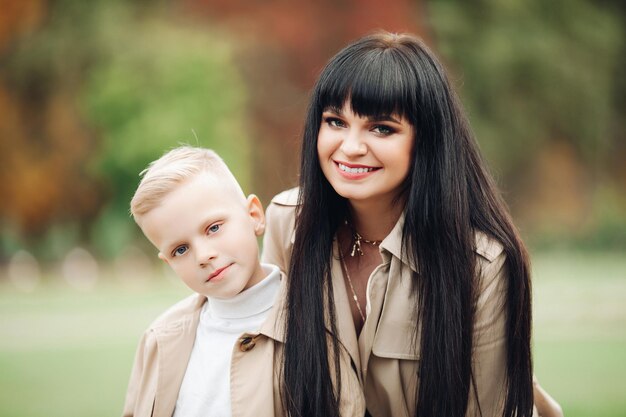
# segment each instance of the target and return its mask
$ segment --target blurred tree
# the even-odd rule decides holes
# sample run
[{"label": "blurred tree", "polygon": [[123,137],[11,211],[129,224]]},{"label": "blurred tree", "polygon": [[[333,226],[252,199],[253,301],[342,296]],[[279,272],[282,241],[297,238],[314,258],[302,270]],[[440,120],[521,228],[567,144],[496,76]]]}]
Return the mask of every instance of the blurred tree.
[{"label": "blurred tree", "polygon": [[128,221],[128,205],[139,179],[138,174],[148,163],[179,143],[197,144],[213,148],[225,159],[245,189],[249,189],[251,158],[247,124],[245,119],[246,109],[245,92],[230,59],[230,44],[224,41],[225,37],[196,27],[187,28],[165,21],[160,14],[143,15],[139,20],[124,14],[126,9],[112,10],[101,18],[99,38],[104,58],[90,72],[83,94],[87,119],[93,121],[101,139],[100,149],[94,159],[94,168],[100,178],[106,178],[110,197],[102,216],[96,224],[94,239],[105,254],[113,254],[119,246],[111,232],[119,238]]},{"label": "blurred tree", "polygon": [[562,236],[588,232],[599,218],[595,212],[596,191],[611,180],[610,161],[621,136],[614,130],[615,120],[623,120],[623,113],[616,112],[614,94],[618,82],[616,75],[623,57],[624,23],[608,8],[600,8],[585,0],[558,0],[547,2],[539,0],[502,2],[490,0],[468,3],[452,0],[434,0],[429,3],[436,41],[440,52],[451,62],[474,128],[485,151],[509,194],[507,198],[523,222],[536,232],[541,230]]},{"label": "blurred tree", "polygon": [[33,31],[39,24],[44,14],[45,4],[45,0],[3,0],[0,12],[0,53],[11,46],[18,37]]},{"label": "blurred tree", "polygon": [[516,214],[530,232],[551,230],[561,241],[565,235],[593,244],[626,247],[626,118],[626,80],[622,73],[626,63],[626,6],[620,0],[486,1],[467,3],[455,0],[408,1],[308,1],[196,0],[154,2],[114,0],[4,0],[0,16],[0,260],[23,245],[48,258],[59,257],[77,243],[92,243],[101,255],[114,256],[137,235],[127,213],[128,201],[145,164],[180,141],[216,148],[229,163],[247,191],[258,193],[265,203],[275,193],[296,183],[300,131],[309,89],[325,61],[348,42],[377,28],[418,33],[443,54],[453,72],[477,135],[504,188]]},{"label": "blurred tree", "polygon": [[274,0],[261,2],[250,0],[185,0],[188,12],[194,16],[204,16],[211,26],[219,23],[238,39],[238,65],[242,70],[250,98],[249,105],[255,157],[253,161],[254,179],[253,187],[266,203],[276,193],[296,184],[299,161],[300,136],[308,94],[318,73],[329,58],[350,41],[378,29],[400,32],[412,32],[428,38],[423,11],[423,1],[411,0],[398,0],[387,2],[372,0],[350,0],[338,2],[329,0],[313,1]]},{"label": "blurred tree", "polygon": [[609,130],[609,136],[613,138],[609,152],[609,166],[611,170],[611,177],[616,179],[621,190],[626,190],[626,164],[623,162],[626,157],[626,116],[626,6],[626,2],[619,0],[601,0],[598,3],[615,17],[614,18],[619,20],[621,29],[621,35],[618,40],[617,61],[612,74],[613,82],[610,99],[612,103],[612,115]]},{"label": "blurred tree", "polygon": [[[3,34],[13,33],[22,37],[2,38],[5,47],[0,56],[0,112],[3,116],[0,120],[0,193],[3,203],[0,209],[2,247],[18,245],[17,240],[23,239],[22,245],[33,246],[53,223],[85,224],[94,216],[101,199],[93,180],[87,175],[84,161],[94,146],[78,116],[75,100],[77,70],[84,62],[85,55],[71,53],[73,46],[80,48],[68,32],[59,29],[69,26],[58,23],[59,14],[50,14],[46,23],[53,30],[34,31],[37,22],[44,22],[42,2],[28,1],[24,2],[8,1],[3,13],[16,12],[8,19],[12,23],[4,28]],[[79,28],[81,23],[66,22]]]},{"label": "blurred tree", "polygon": [[135,3],[97,0],[89,3],[61,0],[52,5],[46,24],[37,32],[15,43],[14,51],[3,58],[6,63],[0,75],[0,109],[6,108],[0,130],[3,140],[0,155],[0,192],[9,198],[2,204],[3,235],[11,234],[26,239],[23,243],[34,248],[41,256],[58,257],[73,244],[91,242],[100,255],[114,256],[137,234],[128,215],[128,203],[137,184],[139,171],[169,148],[183,142],[211,147],[217,150],[231,166],[244,187],[248,188],[250,173],[250,157],[245,114],[245,92],[230,61],[229,44],[219,34],[195,27],[186,28],[166,9]]}]

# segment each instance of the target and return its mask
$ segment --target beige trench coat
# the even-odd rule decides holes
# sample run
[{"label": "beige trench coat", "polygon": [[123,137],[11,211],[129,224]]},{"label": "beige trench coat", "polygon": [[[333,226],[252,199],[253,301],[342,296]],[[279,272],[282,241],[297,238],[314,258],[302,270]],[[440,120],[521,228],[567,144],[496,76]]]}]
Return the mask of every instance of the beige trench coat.
[{"label": "beige trench coat", "polygon": [[[368,410],[373,417],[406,417],[415,415],[417,375],[420,353],[410,346],[415,324],[411,314],[415,309],[410,283],[415,267],[401,252],[401,235],[403,220],[402,217],[380,246],[383,263],[373,271],[368,282],[367,319],[357,340],[338,255],[333,257],[331,269],[340,341],[345,346],[356,369],[364,391]],[[505,315],[504,304],[506,289],[506,270],[504,266],[505,256],[499,243],[481,233],[476,234],[476,253],[481,273],[479,277],[479,294],[474,331],[473,369],[478,399],[484,416],[501,415],[504,399],[506,354],[505,341]],[[287,272],[294,236],[294,223],[297,200],[297,189],[291,189],[276,196],[266,211],[267,225],[262,258],[263,262],[275,263],[282,271]],[[478,415],[476,399],[471,394],[466,416]]]},{"label": "beige trench coat", "polygon": [[[168,417],[172,416],[194,342],[202,306],[206,301],[206,297],[195,294],[176,304],[159,317],[145,332],[138,347],[132,370],[123,412],[123,416],[148,417]],[[284,331],[281,311],[284,307],[284,283],[278,299],[258,333],[243,333],[233,348],[231,367],[231,404],[233,417],[270,417],[283,415],[279,388],[280,356],[283,350]],[[350,367],[350,360],[345,349],[340,349],[342,388],[340,409],[343,416],[363,417],[365,406],[358,378]]]}]

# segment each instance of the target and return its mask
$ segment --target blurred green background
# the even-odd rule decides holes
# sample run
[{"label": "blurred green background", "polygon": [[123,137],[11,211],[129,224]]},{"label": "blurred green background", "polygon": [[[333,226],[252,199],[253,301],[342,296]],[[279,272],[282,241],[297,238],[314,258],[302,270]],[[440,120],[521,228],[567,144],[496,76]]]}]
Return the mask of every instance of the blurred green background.
[{"label": "blurred green background", "polygon": [[297,182],[299,135],[310,88],[325,61],[349,41],[379,28],[417,33],[442,57],[460,94],[482,148],[534,258],[534,345],[536,373],[544,387],[560,401],[567,416],[626,416],[626,166],[626,4],[616,0],[520,0],[465,2],[454,0],[363,2],[292,2],[236,0],[127,1],[119,0],[4,0],[0,14],[0,416],[100,416],[120,414],[135,347],[144,328],[163,309],[190,292],[162,267],[128,215],[128,203],[145,165],[179,143],[212,147],[221,154],[247,191],[257,193],[263,202]]}]

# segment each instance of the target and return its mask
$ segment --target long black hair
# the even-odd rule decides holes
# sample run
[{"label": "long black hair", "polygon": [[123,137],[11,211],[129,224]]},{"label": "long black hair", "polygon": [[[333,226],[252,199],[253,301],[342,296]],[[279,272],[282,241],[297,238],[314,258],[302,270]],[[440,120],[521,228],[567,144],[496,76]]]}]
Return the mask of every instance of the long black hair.
[{"label": "long black hair", "polygon": [[342,107],[348,100],[354,113],[360,116],[398,115],[409,121],[415,133],[411,168],[402,187],[405,218],[402,241],[404,250],[420,269],[415,275],[413,289],[416,293],[415,326],[421,326],[421,339],[414,334],[414,344],[421,354],[418,372],[416,415],[420,417],[462,417],[466,413],[472,378],[472,336],[479,275],[475,251],[475,232],[481,231],[501,243],[506,255],[507,280],[506,309],[506,396],[503,417],[527,417],[532,415],[531,299],[528,257],[505,204],[483,162],[461,106],[441,64],[422,42],[413,36],[379,33],[362,38],[340,51],[324,68],[313,91],[304,128],[301,160],[299,208],[296,219],[295,240],[289,268],[285,352],[283,362],[283,390],[288,416],[338,416],[340,385],[333,291],[330,274],[333,238],[348,213],[348,202],[336,193],[322,172],[317,151],[317,141],[323,110]]}]

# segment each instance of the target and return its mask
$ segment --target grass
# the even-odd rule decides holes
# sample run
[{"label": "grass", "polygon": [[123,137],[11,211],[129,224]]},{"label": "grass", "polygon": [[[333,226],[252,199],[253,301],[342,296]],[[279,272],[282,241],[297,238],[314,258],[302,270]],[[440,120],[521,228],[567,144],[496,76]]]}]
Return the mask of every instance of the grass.
[{"label": "grass", "polygon": [[[0,417],[111,416],[121,413],[128,378],[136,346],[142,332],[154,317],[166,307],[189,293],[182,285],[159,276],[150,282],[128,284],[115,279],[102,280],[93,291],[86,292],[73,289],[57,279],[49,278],[32,293],[16,291],[9,282],[0,277]],[[626,301],[626,259],[617,255],[551,253],[534,255],[535,372],[542,384],[562,405],[567,417],[600,416],[614,417],[626,415]]]},{"label": "grass", "polygon": [[61,283],[41,285],[35,292],[27,294],[15,292],[5,284],[0,289],[0,417],[13,417],[60,416],[91,417],[120,415],[135,349],[142,332],[159,313],[190,292],[181,286],[161,279],[154,283],[138,287],[111,283],[99,286],[93,291],[87,293],[71,289]]},{"label": "grass", "polygon": [[611,417],[626,416],[626,290],[626,258],[621,254],[580,254],[554,253],[535,257],[534,268],[534,334],[535,372],[541,383],[563,405],[565,417],[602,416]]}]

